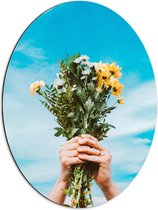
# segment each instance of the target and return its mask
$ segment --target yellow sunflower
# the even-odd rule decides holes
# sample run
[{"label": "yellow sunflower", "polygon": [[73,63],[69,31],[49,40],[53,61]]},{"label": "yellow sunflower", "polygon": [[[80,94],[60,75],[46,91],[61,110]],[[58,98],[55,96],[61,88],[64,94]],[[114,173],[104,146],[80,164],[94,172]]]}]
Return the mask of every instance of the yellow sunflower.
[{"label": "yellow sunflower", "polygon": [[112,94],[117,97],[118,95],[122,94],[122,89],[124,86],[117,81],[119,80],[114,80],[113,87],[113,89]]},{"label": "yellow sunflower", "polygon": [[120,72],[122,68],[116,65],[116,63],[113,63],[109,65],[109,72],[116,78],[121,78],[122,74],[121,72]]},{"label": "yellow sunflower", "polygon": [[99,64],[98,62],[96,66],[95,70],[96,69],[98,84],[98,89],[103,83],[107,88],[109,77],[110,79],[110,75],[111,75],[109,71],[109,64],[103,64],[101,61]]}]

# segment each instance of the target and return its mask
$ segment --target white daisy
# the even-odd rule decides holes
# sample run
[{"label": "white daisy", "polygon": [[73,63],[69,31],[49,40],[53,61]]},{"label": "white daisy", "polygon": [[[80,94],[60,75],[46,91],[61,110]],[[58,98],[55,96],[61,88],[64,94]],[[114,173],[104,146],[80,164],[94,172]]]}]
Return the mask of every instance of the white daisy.
[{"label": "white daisy", "polygon": [[93,63],[92,63],[87,60],[85,61],[81,61],[81,65],[85,65],[89,67],[89,68],[93,67]]},{"label": "white daisy", "polygon": [[82,76],[80,79],[82,80],[86,78],[86,76]]},{"label": "white daisy", "polygon": [[94,62],[90,64],[95,67],[95,70],[98,64],[97,62]]},{"label": "white daisy", "polygon": [[77,64],[84,60],[85,61],[89,60],[89,57],[86,55],[81,55],[81,56],[74,60],[73,62]]},{"label": "white daisy", "polygon": [[76,90],[77,88],[76,84],[74,84],[71,90],[72,91]]},{"label": "white daisy", "polygon": [[87,69],[82,71],[82,75],[89,75],[91,71],[90,69]]},{"label": "white daisy", "polygon": [[98,77],[93,77],[92,79],[93,81],[98,79],[96,78]]},{"label": "white daisy", "polygon": [[53,84],[53,86],[57,89],[62,86],[63,86],[65,82],[62,80],[58,78],[56,79],[55,80]]}]

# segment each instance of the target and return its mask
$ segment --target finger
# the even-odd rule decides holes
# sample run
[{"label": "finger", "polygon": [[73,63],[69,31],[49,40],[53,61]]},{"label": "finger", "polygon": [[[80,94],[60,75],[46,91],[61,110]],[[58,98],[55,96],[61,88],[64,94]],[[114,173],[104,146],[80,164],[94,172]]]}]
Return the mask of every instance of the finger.
[{"label": "finger", "polygon": [[90,155],[84,154],[80,154],[78,155],[79,159],[86,161],[88,161],[96,163],[102,163],[103,162],[103,158],[100,156]]},{"label": "finger", "polygon": [[70,165],[74,165],[82,163],[85,163],[85,161],[80,159],[77,157],[72,157],[74,158],[70,158],[67,160],[67,164]]},{"label": "finger", "polygon": [[78,155],[78,154],[77,150],[68,150],[70,151],[66,150],[63,150],[60,154],[60,158],[65,157],[69,157],[67,158],[72,157],[77,157]]},{"label": "finger", "polygon": [[78,145],[79,147],[78,143],[73,143],[69,144],[65,144],[61,146],[60,151],[67,150],[73,150],[77,149]]},{"label": "finger", "polygon": [[112,159],[112,155],[110,151],[108,150],[103,150],[105,151],[101,151],[100,157],[101,156],[105,158],[103,159],[110,160]]},{"label": "finger", "polygon": [[99,150],[103,150],[103,149],[98,142],[99,141],[95,141],[91,139],[88,138],[84,138],[78,141],[79,145],[87,145]]},{"label": "finger", "polygon": [[90,138],[90,139],[98,141],[96,138],[88,134],[82,134],[81,137],[84,138]]},{"label": "finger", "polygon": [[75,137],[71,138],[73,139],[68,140],[66,144],[69,144],[78,142],[81,138],[82,137],[77,136]]},{"label": "finger", "polygon": [[99,157],[100,153],[100,150],[95,149],[88,146],[79,146],[77,149],[78,152],[81,153],[85,153],[91,155],[98,155]]}]

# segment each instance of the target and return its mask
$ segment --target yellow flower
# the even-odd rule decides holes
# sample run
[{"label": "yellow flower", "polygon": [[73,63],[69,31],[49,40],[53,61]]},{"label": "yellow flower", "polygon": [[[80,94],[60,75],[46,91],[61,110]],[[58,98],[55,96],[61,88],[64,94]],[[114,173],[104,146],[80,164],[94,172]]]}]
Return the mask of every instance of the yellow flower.
[{"label": "yellow flower", "polygon": [[113,90],[112,94],[117,97],[118,95],[122,94],[122,89],[124,86],[117,81],[119,80],[114,80],[113,89]]},{"label": "yellow flower", "polygon": [[121,78],[122,74],[121,72],[115,72],[114,75],[115,78]]},{"label": "yellow flower", "polygon": [[117,102],[120,104],[124,104],[125,103],[123,99],[123,97],[120,97]]},{"label": "yellow flower", "polygon": [[101,61],[99,64],[98,62],[95,66],[95,69],[97,74],[98,86],[99,89],[102,84],[104,84],[107,88],[108,83],[107,85],[107,82],[110,77],[109,66],[109,64],[103,64]]},{"label": "yellow flower", "polygon": [[114,81],[118,80],[113,77],[110,77],[109,81],[108,82],[108,86],[113,87],[114,87],[114,86],[116,82]]},{"label": "yellow flower", "polygon": [[30,85],[30,93],[31,95],[35,95],[35,94],[41,87],[45,86],[45,83],[42,81],[37,81],[33,83]]},{"label": "yellow flower", "polygon": [[101,92],[101,86],[104,84],[106,88],[110,88],[109,87],[113,88],[112,94],[117,97],[117,96],[121,94],[122,92],[123,85],[119,83],[117,79],[121,77],[122,75],[121,71],[120,73],[121,68],[114,63],[111,64],[107,63],[103,64],[102,62],[95,64],[95,71],[96,69],[98,83],[97,88],[96,90],[100,92]]},{"label": "yellow flower", "polygon": [[116,63],[113,63],[109,65],[109,72],[116,78],[120,78],[122,75],[123,74],[119,71],[121,71],[121,67],[117,66]]},{"label": "yellow flower", "polygon": [[101,76],[108,78],[110,75],[109,68],[109,64],[108,63],[104,64],[101,62],[99,63],[98,63],[95,65],[96,73],[100,75]]}]

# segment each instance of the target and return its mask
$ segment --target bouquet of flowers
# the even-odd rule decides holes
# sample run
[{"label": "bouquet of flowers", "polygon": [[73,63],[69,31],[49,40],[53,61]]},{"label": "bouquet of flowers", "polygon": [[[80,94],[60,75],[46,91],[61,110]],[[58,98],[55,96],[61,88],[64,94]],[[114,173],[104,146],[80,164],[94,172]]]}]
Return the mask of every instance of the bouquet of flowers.
[{"label": "bouquet of flowers", "polygon": [[[121,97],[123,85],[119,83],[118,79],[122,76],[121,68],[114,63],[110,64],[101,62],[95,63],[90,62],[88,56],[81,56],[78,54],[71,57],[67,55],[67,56],[63,61],[59,62],[59,73],[53,84],[49,86],[44,83],[46,82],[40,81],[34,82],[30,87],[30,92],[33,96],[36,92],[45,99],[40,102],[48,109],[50,113],[54,115],[57,122],[60,126],[55,128],[56,131],[55,136],[59,136],[61,135],[68,140],[75,136],[79,136],[87,133],[93,136],[100,141],[105,137],[107,137],[107,132],[114,127],[106,121],[106,117],[111,111],[115,109],[117,103],[122,104],[124,103],[123,98]],[[85,163],[74,166],[72,175],[70,180],[70,185],[69,189],[60,189],[71,197],[71,207],[81,208],[84,207],[93,206],[91,191],[91,183],[93,179],[88,164]],[[112,96],[117,97],[113,106],[108,105],[108,101]],[[45,90],[41,90],[43,86]]]}]

